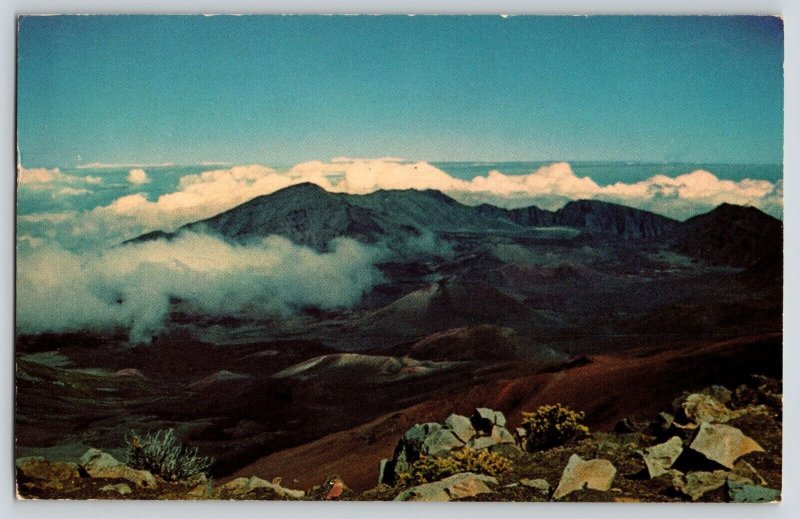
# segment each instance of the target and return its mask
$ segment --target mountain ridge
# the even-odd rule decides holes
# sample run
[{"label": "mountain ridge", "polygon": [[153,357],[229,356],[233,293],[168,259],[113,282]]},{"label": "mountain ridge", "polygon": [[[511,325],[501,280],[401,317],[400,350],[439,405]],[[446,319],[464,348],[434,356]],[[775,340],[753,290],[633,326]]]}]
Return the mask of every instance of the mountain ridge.
[{"label": "mountain ridge", "polygon": [[312,183],[306,182],[287,187],[270,194],[262,195],[214,216],[184,225],[173,232],[153,231],[127,241],[126,243],[163,238],[171,239],[182,231],[203,229],[213,231],[235,241],[272,234],[279,234],[301,244],[323,249],[329,240],[342,235],[369,243],[382,234],[417,236],[425,231],[442,232],[523,231],[527,228],[565,226],[579,228],[587,232],[610,234],[626,238],[636,238],[660,236],[675,227],[679,222],[670,218],[643,210],[603,201],[583,200],[570,202],[557,211],[548,211],[535,206],[513,209],[507,209],[487,204],[476,206],[465,205],[437,190],[381,190],[361,195],[329,192]]}]

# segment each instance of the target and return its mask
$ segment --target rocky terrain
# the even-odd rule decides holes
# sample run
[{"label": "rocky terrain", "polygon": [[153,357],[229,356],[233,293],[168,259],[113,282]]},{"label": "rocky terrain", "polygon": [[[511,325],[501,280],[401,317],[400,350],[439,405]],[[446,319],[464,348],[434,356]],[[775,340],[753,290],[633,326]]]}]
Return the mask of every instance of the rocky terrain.
[{"label": "rocky terrain", "polygon": [[[27,498],[171,499],[236,499],[449,501],[460,500],[524,501],[705,502],[773,502],[781,499],[781,430],[782,398],[780,381],[757,375],[732,390],[718,385],[679,395],[668,408],[649,420],[620,419],[608,433],[578,428],[575,437],[565,439],[562,444],[550,447],[531,446],[534,435],[542,431],[523,424],[510,424],[502,412],[478,407],[470,417],[451,413],[442,423],[415,424],[400,436],[391,456],[373,468],[376,485],[362,492],[351,489],[343,477],[331,473],[309,488],[299,489],[297,480],[287,481],[277,474],[267,480],[256,476],[243,476],[218,483],[201,474],[184,481],[167,481],[147,471],[134,469],[107,453],[90,447],[75,462],[53,461],[40,457],[17,458],[18,495]],[[423,472],[423,483],[407,477],[430,459],[440,472]]]},{"label": "rocky terrain", "polygon": [[[208,314],[177,297],[169,301],[169,315],[162,331],[149,344],[133,344],[124,329],[16,336],[15,456],[75,464],[91,447],[123,461],[126,434],[172,429],[183,443],[216,460],[208,475],[219,485],[236,482],[265,498],[277,491],[262,484],[280,476],[286,486],[319,497],[323,483],[333,476],[347,483],[342,497],[393,499],[402,490],[393,486],[375,488],[381,459],[390,459],[400,437],[416,424],[444,423],[451,414],[471,417],[477,407],[500,411],[511,425],[506,431],[515,439],[497,449],[507,449],[512,471],[480,480],[493,491],[482,495],[489,499],[531,498],[521,479],[546,479],[554,489],[574,453],[583,460],[605,459],[615,467],[614,487],[622,491],[594,491],[569,496],[624,497],[665,500],[675,497],[672,493],[647,493],[648,479],[625,478],[642,460],[631,452],[679,439],[685,449],[700,425],[663,437],[650,429],[633,428],[625,433],[636,446],[599,455],[603,435],[611,434],[617,422],[631,416],[637,424],[649,423],[682,391],[698,391],[714,384],[737,389],[754,372],[782,379],[782,222],[752,208],[725,205],[685,222],[597,200],[572,202],[554,213],[534,207],[513,209],[465,206],[436,191],[378,191],[367,196],[329,193],[308,183],[261,197],[206,220],[169,232],[156,232],[134,240],[169,240],[184,232],[212,233],[230,243],[245,244],[275,234],[325,253],[334,239],[350,237],[375,252],[378,280],[352,308],[321,309],[313,306],[274,316],[268,312],[246,317]],[[514,450],[523,413],[558,402],[584,413],[591,436],[569,445],[534,453]],[[781,442],[747,424],[749,413],[726,421],[769,452]],[[159,483],[159,491],[131,487],[130,497],[188,496],[188,483]],[[73,497],[96,496],[88,490],[101,483],[77,465],[80,477]],[[772,468],[759,467],[770,488],[779,488],[780,458]],[[55,498],[70,486],[26,493]],[[740,411],[748,406],[734,399],[722,403]],[[780,435],[780,414],[767,420]]]}]

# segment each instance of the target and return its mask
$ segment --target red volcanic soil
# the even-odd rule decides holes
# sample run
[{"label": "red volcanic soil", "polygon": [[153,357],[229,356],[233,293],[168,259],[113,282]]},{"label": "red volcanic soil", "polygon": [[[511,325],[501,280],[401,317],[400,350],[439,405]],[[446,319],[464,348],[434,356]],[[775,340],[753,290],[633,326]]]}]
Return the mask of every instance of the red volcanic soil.
[{"label": "red volcanic soil", "polygon": [[[323,483],[327,476],[336,474],[357,492],[372,488],[377,482],[380,459],[391,457],[398,438],[413,424],[432,421],[441,422],[451,413],[470,414],[477,407],[490,407],[505,412],[511,429],[521,422],[521,411],[532,410],[541,405],[558,402],[586,412],[586,422],[594,430],[609,430],[618,419],[628,416],[641,420],[653,417],[683,391],[697,389],[714,383],[733,387],[746,381],[751,373],[761,373],[780,376],[782,335],[766,334],[707,344],[684,344],[668,348],[647,348],[626,351],[623,355],[598,355],[558,372],[516,376],[507,376],[407,408],[399,412],[388,414],[349,430],[331,434],[308,444],[277,452],[253,462],[227,478],[255,475],[266,479],[281,476],[288,486],[305,489]],[[358,398],[358,395],[342,395],[342,398]]]}]

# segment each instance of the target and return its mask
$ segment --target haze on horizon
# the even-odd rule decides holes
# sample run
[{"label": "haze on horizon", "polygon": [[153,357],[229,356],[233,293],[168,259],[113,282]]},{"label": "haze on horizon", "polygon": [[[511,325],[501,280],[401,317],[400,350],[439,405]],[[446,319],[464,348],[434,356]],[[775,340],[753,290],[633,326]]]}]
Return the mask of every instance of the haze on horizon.
[{"label": "haze on horizon", "polygon": [[783,89],[783,22],[777,17],[616,17],[382,16],[338,17],[316,16],[24,16],[18,22],[18,141],[20,162],[26,167],[64,167],[93,163],[150,164],[167,163],[292,164],[338,157],[402,157],[423,161],[620,160],[711,163],[782,163]]}]

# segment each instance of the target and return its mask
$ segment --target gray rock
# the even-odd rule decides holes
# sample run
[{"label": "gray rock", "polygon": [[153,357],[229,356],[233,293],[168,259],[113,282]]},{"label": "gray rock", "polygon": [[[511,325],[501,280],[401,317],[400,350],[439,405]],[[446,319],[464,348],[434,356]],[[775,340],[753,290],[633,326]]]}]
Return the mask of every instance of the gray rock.
[{"label": "gray rock", "polygon": [[762,486],[758,486],[750,484],[728,480],[727,483],[728,496],[731,501],[738,503],[766,503],[780,501],[781,495],[780,491]]},{"label": "gray rock", "polygon": [[506,424],[506,419],[502,412],[497,411],[487,408],[477,408],[475,412],[470,419],[475,430],[490,434],[493,425],[497,425],[504,428]]},{"label": "gray rock", "polygon": [[720,488],[730,480],[743,483],[752,483],[752,482],[735,474],[721,470],[717,470],[712,472],[701,471],[691,472],[685,475],[685,477],[676,476],[673,480],[675,487],[688,496],[694,501],[696,501],[706,494]]},{"label": "gray rock", "polygon": [[498,444],[516,444],[515,440],[508,430],[503,427],[495,425],[492,430],[491,437]]},{"label": "gray rock", "polygon": [[497,478],[468,472],[454,475],[439,481],[412,487],[399,494],[394,500],[399,501],[450,501],[485,493],[494,492],[487,484],[497,485]]},{"label": "gray rock", "polygon": [[700,427],[697,435],[690,445],[691,449],[702,454],[707,458],[732,470],[737,459],[749,453],[765,450],[757,442],[743,434],[739,429],[728,425],[704,423]]},{"label": "gray rock", "polygon": [[464,443],[455,436],[450,430],[444,429],[438,429],[425,438],[422,444],[421,453],[427,455],[436,455],[442,453],[446,453],[455,448],[463,447]]},{"label": "gray rock", "polygon": [[521,427],[517,427],[515,430],[516,433],[518,438],[522,439],[526,437],[527,433],[526,429],[525,429]]},{"label": "gray rock", "polygon": [[524,478],[520,480],[520,484],[524,486],[532,489],[536,491],[544,496],[549,496],[552,489],[551,485],[547,481],[543,479],[532,479]]},{"label": "gray rock", "polygon": [[468,442],[475,436],[476,432],[469,418],[465,416],[455,414],[451,414],[445,421],[445,427],[449,430],[464,443]]},{"label": "gray rock", "polygon": [[124,479],[142,487],[152,488],[156,487],[156,479],[150,472],[143,470],[136,470],[120,462],[109,454],[97,449],[91,448],[86,451],[81,457],[79,461],[81,468],[91,477],[95,478]]},{"label": "gray rock", "polygon": [[389,464],[390,460],[385,458],[380,460],[379,471],[378,483],[380,483],[384,482],[387,475],[386,473],[387,465]]},{"label": "gray rock", "polygon": [[258,488],[264,488],[274,491],[278,496],[288,498],[299,499],[305,496],[305,492],[300,490],[287,489],[279,484],[269,482],[260,478],[254,476],[249,478],[245,477],[237,478],[219,487],[218,493],[221,497],[226,498],[240,496],[244,495]]},{"label": "gray rock", "polygon": [[488,448],[497,445],[497,441],[493,437],[489,436],[484,436],[480,437],[476,437],[467,444],[467,448],[474,450],[480,450]]},{"label": "gray rock", "polygon": [[682,440],[677,435],[665,442],[645,449],[641,452],[651,478],[658,477],[668,472],[668,470],[676,461],[683,451],[683,447]]},{"label": "gray rock", "polygon": [[120,483],[112,485],[110,484],[99,488],[99,492],[110,493],[115,493],[121,495],[127,495],[132,493],[130,486],[124,483]]},{"label": "gray rock", "polygon": [[614,478],[616,474],[616,468],[612,465],[610,461],[603,459],[583,460],[580,456],[573,454],[570,458],[563,472],[557,488],[553,495],[553,499],[559,499],[577,490],[587,489],[592,489],[602,491],[608,491],[611,487]]}]

